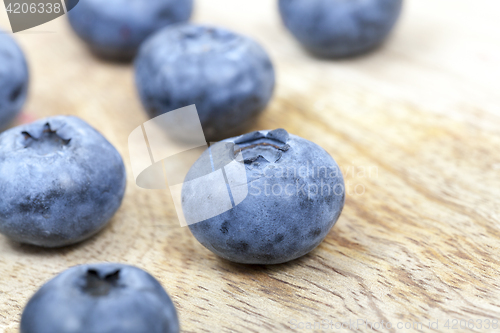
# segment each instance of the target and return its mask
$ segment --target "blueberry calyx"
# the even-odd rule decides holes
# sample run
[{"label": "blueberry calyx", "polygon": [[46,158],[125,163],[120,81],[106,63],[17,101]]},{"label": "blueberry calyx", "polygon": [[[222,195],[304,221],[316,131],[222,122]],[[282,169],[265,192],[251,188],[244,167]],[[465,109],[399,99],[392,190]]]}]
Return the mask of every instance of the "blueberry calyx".
[{"label": "blueberry calyx", "polygon": [[[269,162],[277,162],[281,158],[282,154],[281,152],[287,151],[290,147],[287,145],[281,147],[277,145],[271,143],[263,142],[243,147],[234,151],[235,156],[241,152],[246,150],[257,149],[260,153],[256,154],[252,154],[244,158],[243,160],[245,164],[250,164],[256,161],[257,159],[262,158]],[[278,150],[278,152],[271,152],[271,154],[265,153],[272,149]]]},{"label": "blueberry calyx", "polygon": [[290,147],[287,143],[289,136],[288,132],[283,129],[275,129],[277,130],[270,131],[265,134],[261,132],[254,132],[242,136],[234,143],[240,147],[234,151],[234,157],[240,153],[243,153],[243,162],[246,164],[251,164],[259,159],[271,163],[277,163],[281,158],[283,153],[289,150]]},{"label": "blueberry calyx", "polygon": [[43,128],[42,132],[38,137],[32,133],[30,133],[27,131],[23,131],[22,134],[24,137],[24,149],[30,148],[34,149],[41,155],[46,155],[57,151],[62,149],[62,148],[70,143],[71,139],[65,139],[58,135],[57,131],[51,129],[50,124],[46,123]]},{"label": "blueberry calyx", "polygon": [[90,295],[95,297],[108,295],[110,291],[118,286],[118,281],[120,278],[120,268],[110,273],[103,276],[99,274],[98,270],[92,269],[88,269],[85,276],[85,284],[83,288],[82,288],[84,292]]},{"label": "blueberry calyx", "polygon": [[182,31],[181,34],[182,37],[180,46],[181,45],[185,52],[196,54],[197,53],[217,52],[221,52],[232,47],[235,41],[239,40],[239,37],[225,31],[220,31],[211,27],[198,27],[195,31]]}]

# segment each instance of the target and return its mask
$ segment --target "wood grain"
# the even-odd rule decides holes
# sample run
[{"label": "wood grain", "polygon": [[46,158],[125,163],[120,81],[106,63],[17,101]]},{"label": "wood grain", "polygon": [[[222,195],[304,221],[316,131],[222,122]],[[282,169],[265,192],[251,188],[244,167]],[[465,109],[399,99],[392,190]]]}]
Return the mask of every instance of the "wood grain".
[{"label": "wood grain", "polygon": [[[30,296],[47,280],[75,264],[104,261],[129,263],[144,268],[160,280],[177,305],[183,332],[278,332],[293,329],[292,322],[390,321],[394,328],[378,330],[383,332],[492,331],[485,328],[447,330],[444,326],[446,319],[500,320],[500,250],[500,95],[497,90],[500,71],[500,41],[497,0],[407,0],[403,19],[389,42],[371,55],[343,61],[316,60],[305,53],[282,27],[273,0],[197,0],[195,22],[215,23],[255,37],[269,50],[277,69],[278,84],[274,100],[253,129],[282,128],[322,145],[338,162],[348,184],[346,206],[340,220],[322,244],[310,254],[291,263],[274,266],[243,266],[221,260],[202,247],[191,235],[188,228],[180,228],[169,192],[139,189],[132,180],[127,145],[128,133],[146,120],[135,91],[131,66],[102,62],[92,57],[71,32],[64,17],[15,36],[26,52],[32,75],[31,91],[24,115],[38,118],[58,114],[79,115],[103,133],[123,155],[128,171],[128,186],[123,205],[105,231],[84,243],[53,251],[17,244],[0,235],[0,331],[17,332],[22,309]],[[397,329],[397,323],[422,322],[410,329]],[[5,13],[0,9],[0,26],[8,27]],[[439,329],[430,329],[427,322],[439,320]],[[331,328],[325,331],[355,331]]]}]

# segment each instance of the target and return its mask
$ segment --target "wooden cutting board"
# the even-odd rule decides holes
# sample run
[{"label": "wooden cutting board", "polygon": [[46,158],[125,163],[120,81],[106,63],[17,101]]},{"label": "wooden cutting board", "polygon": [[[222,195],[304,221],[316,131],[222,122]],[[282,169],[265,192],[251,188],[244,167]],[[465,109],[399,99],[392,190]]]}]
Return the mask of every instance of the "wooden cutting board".
[{"label": "wooden cutting board", "polygon": [[[32,76],[29,99],[24,114],[24,120],[60,114],[78,115],[102,132],[120,150],[128,170],[128,186],[123,205],[104,231],[87,241],[72,247],[51,250],[16,244],[0,235],[0,331],[17,332],[22,311],[28,299],[43,283],[71,265],[107,261],[134,264],[152,273],[166,288],[177,306],[183,332],[279,332],[327,320],[329,331],[355,331],[353,326],[338,330],[340,322],[391,322],[392,329],[378,329],[382,332],[406,331],[465,331],[464,320],[476,332],[486,331],[487,320],[500,319],[500,250],[500,95],[497,88],[500,75],[500,40],[498,14],[500,6],[497,0],[409,0],[397,30],[382,48],[369,55],[349,60],[335,61],[317,60],[303,51],[281,25],[274,0],[197,0],[194,21],[221,25],[254,37],[268,49],[277,69],[277,86],[274,99],[253,129],[283,128],[323,146],[339,163],[347,185],[346,207],[335,227],[315,251],[291,263],[273,266],[239,266],[217,258],[194,239],[187,228],[180,228],[169,191],[140,189],[134,184],[126,141],[131,131],[147,120],[135,91],[132,66],[105,62],[92,57],[71,31],[64,17],[14,36],[26,52]],[[8,28],[6,13],[0,9],[0,27]],[[464,322],[453,330],[454,320]],[[408,323],[423,323],[409,329]],[[358,331],[370,331],[361,325]]]}]

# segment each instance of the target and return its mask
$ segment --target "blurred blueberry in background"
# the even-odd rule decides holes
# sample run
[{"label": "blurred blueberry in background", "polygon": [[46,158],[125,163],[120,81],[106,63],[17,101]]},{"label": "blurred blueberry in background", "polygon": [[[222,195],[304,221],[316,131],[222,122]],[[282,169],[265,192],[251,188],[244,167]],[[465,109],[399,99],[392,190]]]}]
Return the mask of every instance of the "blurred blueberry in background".
[{"label": "blurred blueberry in background", "polygon": [[26,101],[29,81],[29,74],[26,60],[22,51],[14,40],[7,32],[0,30],[0,130],[5,129],[14,119],[18,114]]},{"label": "blurred blueberry in background", "polygon": [[380,45],[388,36],[398,19],[401,11],[403,0],[279,0],[279,8],[284,24],[305,48],[315,55],[322,57],[340,58],[358,55],[369,51]]},{"label": "blurred blueberry in background", "polygon": [[159,29],[172,24],[186,21],[190,18],[193,8],[193,0],[101,0],[80,0],[73,10],[68,13],[69,21],[73,29],[82,40],[86,42],[94,53],[104,58],[119,60],[131,60],[135,55],[140,45],[146,38]]},{"label": "blurred blueberry in background", "polygon": [[143,104],[148,114],[152,118],[164,113],[192,104],[196,105],[206,139],[210,141],[215,141],[240,133],[251,120],[265,109],[273,94],[275,82],[275,75],[273,65],[266,51],[252,39],[221,28],[188,24],[182,24],[163,29],[154,35],[143,44],[135,61],[136,83]]}]

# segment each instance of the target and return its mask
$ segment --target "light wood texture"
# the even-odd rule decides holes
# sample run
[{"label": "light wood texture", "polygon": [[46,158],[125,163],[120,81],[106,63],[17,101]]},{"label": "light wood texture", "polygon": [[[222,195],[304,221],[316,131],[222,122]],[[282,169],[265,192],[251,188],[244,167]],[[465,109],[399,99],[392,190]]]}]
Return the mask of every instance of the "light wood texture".
[{"label": "light wood texture", "polygon": [[[176,303],[183,332],[276,332],[290,330],[292,319],[298,322],[366,320],[391,322],[394,327],[380,332],[417,331],[467,331],[445,329],[446,319],[500,319],[500,250],[500,95],[497,88],[500,75],[499,0],[407,0],[402,21],[388,43],[372,54],[351,60],[335,61],[317,60],[304,52],[281,25],[274,0],[197,0],[195,22],[215,23],[254,37],[268,49],[276,65],[278,83],[274,99],[253,129],[285,128],[324,147],[339,162],[348,186],[347,204],[338,222],[323,243],[309,255],[288,264],[255,267],[231,264],[214,256],[192,237],[188,228],[180,228],[169,192],[139,189],[132,180],[127,144],[129,132],[146,120],[135,91],[131,66],[103,62],[92,57],[70,30],[64,17],[15,36],[27,54],[32,75],[31,91],[25,114],[36,118],[59,114],[79,115],[103,133],[120,150],[128,170],[128,188],[122,206],[106,230],[82,244],[54,251],[16,244],[0,235],[0,331],[17,332],[24,304],[43,283],[65,269],[76,264],[105,261],[129,263],[145,269],[158,278]],[[422,329],[396,329],[397,323],[424,322]],[[0,9],[0,25],[7,28],[6,14]],[[424,325],[439,320],[439,330],[432,330]],[[475,324],[474,332],[490,331]]]}]

